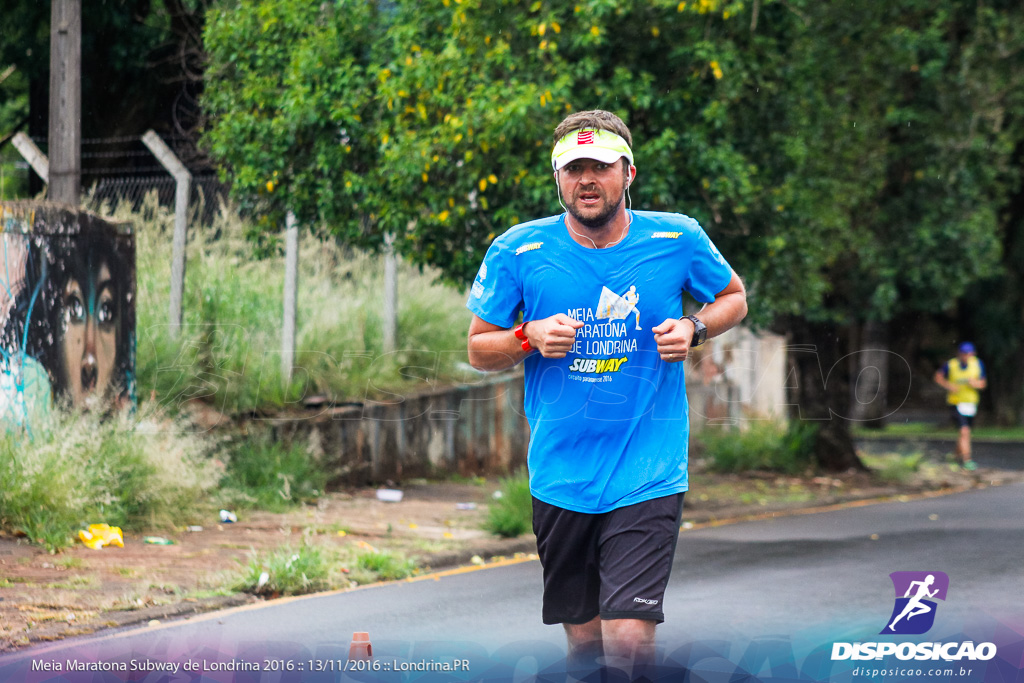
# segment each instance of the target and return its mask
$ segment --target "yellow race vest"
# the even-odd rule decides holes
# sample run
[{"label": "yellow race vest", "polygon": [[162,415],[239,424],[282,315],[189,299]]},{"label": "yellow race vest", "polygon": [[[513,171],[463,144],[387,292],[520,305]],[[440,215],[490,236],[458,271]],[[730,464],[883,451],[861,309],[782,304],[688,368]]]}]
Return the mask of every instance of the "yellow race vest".
[{"label": "yellow race vest", "polygon": [[980,399],[979,392],[968,384],[968,380],[982,379],[981,364],[976,356],[970,356],[964,368],[957,357],[947,362],[948,381],[955,386],[955,390],[947,394],[947,404],[954,405],[962,403],[970,403],[977,404]]}]

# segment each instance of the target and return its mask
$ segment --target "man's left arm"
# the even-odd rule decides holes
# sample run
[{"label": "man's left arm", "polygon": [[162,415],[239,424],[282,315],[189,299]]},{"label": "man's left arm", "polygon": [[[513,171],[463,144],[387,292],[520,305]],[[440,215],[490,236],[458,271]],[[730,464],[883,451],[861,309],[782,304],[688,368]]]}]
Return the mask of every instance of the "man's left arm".
[{"label": "man's left arm", "polygon": [[[747,308],[745,287],[737,274],[733,271],[731,279],[727,286],[715,295],[714,301],[705,305],[695,316],[706,326],[708,339],[721,334],[738,324],[746,315]],[[660,357],[667,362],[677,362],[684,361],[688,355],[695,328],[694,323],[688,319],[669,318],[653,329]]]},{"label": "man's left arm", "polygon": [[987,388],[987,376],[984,365],[979,359],[980,377],[976,379],[970,380],[969,385],[978,390],[983,390]]}]

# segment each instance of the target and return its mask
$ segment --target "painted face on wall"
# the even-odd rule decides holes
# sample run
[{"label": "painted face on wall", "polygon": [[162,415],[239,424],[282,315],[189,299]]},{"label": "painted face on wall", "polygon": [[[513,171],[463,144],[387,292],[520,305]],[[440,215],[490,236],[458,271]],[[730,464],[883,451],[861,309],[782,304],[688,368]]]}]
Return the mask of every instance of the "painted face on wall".
[{"label": "painted face on wall", "polygon": [[85,272],[69,277],[62,292],[62,331],[60,349],[65,375],[65,392],[73,405],[91,407],[92,403],[104,399],[114,373],[117,356],[118,304],[117,288],[107,262],[103,262]]},{"label": "painted face on wall", "polygon": [[[10,405],[19,404],[22,384],[27,402],[30,382],[37,397],[46,405],[91,410],[121,409],[133,405],[135,398],[135,244],[129,227],[110,223],[95,215],[45,203],[33,202],[22,205],[0,205],[0,404],[0,430],[4,419],[4,382],[17,393],[7,397]],[[32,383],[27,368],[32,369]]]}]

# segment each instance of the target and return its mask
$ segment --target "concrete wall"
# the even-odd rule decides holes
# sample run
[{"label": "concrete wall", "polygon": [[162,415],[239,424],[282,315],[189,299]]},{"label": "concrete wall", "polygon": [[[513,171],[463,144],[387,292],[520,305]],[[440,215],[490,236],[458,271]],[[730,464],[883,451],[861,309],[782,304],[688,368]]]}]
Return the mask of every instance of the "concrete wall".
[{"label": "concrete wall", "polygon": [[390,403],[369,402],[364,405],[326,408],[313,416],[278,417],[268,420],[277,438],[286,442],[305,441],[318,453],[331,475],[332,483],[359,484],[381,483],[404,478],[456,474],[467,476],[510,473],[525,466],[529,439],[529,428],[523,413],[523,381],[521,373],[486,379],[480,383],[412,396]]},{"label": "concrete wall", "polygon": [[[530,431],[523,413],[523,380],[520,372],[494,377],[486,376],[477,384],[411,396],[394,402],[325,408],[313,415],[283,416],[268,420],[278,440],[307,442],[332,474],[332,484],[377,484],[405,478],[457,474],[465,476],[507,474],[525,466]],[[710,424],[743,424],[753,420],[784,420],[785,402],[785,348],[780,337],[756,336],[745,330],[735,330],[709,343],[688,370],[691,430],[696,432]]]},{"label": "concrete wall", "polygon": [[786,397],[787,359],[785,340],[781,336],[765,333],[755,334],[745,328],[735,328],[709,342],[699,349],[688,377],[688,392],[691,424],[696,431],[708,424],[728,424],[742,427],[754,421],[774,421],[782,424],[786,423],[788,402]]}]

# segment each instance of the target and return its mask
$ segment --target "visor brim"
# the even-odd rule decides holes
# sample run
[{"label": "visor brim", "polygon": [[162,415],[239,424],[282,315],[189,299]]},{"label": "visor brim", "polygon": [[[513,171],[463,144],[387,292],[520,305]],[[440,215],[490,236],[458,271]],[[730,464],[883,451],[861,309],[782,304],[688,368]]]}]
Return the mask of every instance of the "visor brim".
[{"label": "visor brim", "polygon": [[568,150],[553,160],[554,170],[559,170],[571,162],[580,159],[591,159],[605,163],[610,164],[615,162],[622,158],[629,158],[618,150],[613,150],[592,145],[583,145]]}]

